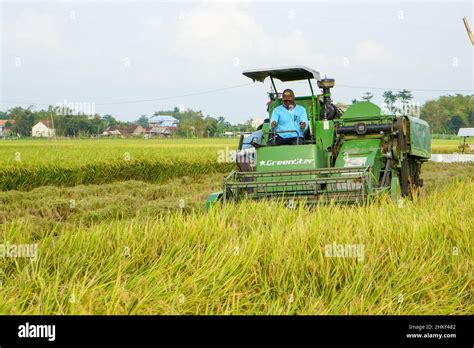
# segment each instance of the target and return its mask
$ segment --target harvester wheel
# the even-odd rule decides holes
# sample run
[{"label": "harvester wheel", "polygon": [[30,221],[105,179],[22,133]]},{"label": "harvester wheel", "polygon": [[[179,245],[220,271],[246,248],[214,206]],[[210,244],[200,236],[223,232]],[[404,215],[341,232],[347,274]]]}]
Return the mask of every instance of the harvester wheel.
[{"label": "harvester wheel", "polygon": [[225,195],[226,197],[226,201],[229,201],[234,199],[234,196],[232,190],[231,191],[228,187],[226,190],[226,194]]},{"label": "harvester wheel", "polygon": [[407,158],[402,161],[400,172],[400,184],[403,197],[409,196],[407,197],[413,198],[420,193],[418,188],[422,186],[422,180],[420,179],[421,169],[421,164],[417,162],[412,159]]},{"label": "harvester wheel", "polygon": [[421,164],[417,161],[412,160],[411,162],[410,160],[410,174],[411,190],[411,194],[412,198],[419,195],[419,188],[423,186],[423,181],[420,177],[421,173]]},{"label": "harvester wheel", "polygon": [[401,191],[403,196],[405,197],[409,195],[410,191],[409,186],[410,186],[409,177],[410,172],[409,169],[409,165],[407,159],[404,159],[401,164],[400,173],[399,172]]},{"label": "harvester wheel", "polygon": [[412,199],[417,196],[418,196],[418,190],[416,185],[414,184],[411,176],[409,176],[408,180],[409,184],[408,185],[409,193],[409,197]]},{"label": "harvester wheel", "polygon": [[417,161],[412,161],[411,164],[411,171],[413,179],[414,185],[417,187],[422,187],[423,185],[423,181],[420,177],[421,173],[421,163],[420,163]]},{"label": "harvester wheel", "polygon": [[402,157],[402,153],[406,153],[408,147],[407,140],[407,124],[406,119],[403,117],[398,119],[396,124],[396,128],[398,131],[398,140],[397,149],[399,157],[400,158]]}]

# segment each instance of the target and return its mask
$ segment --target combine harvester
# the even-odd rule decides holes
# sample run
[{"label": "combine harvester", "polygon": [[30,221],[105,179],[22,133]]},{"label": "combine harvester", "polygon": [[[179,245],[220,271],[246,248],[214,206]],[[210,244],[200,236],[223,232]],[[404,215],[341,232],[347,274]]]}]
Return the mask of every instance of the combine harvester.
[{"label": "combine harvester", "polygon": [[[367,101],[354,103],[343,113],[331,101],[331,89],[336,84],[333,79],[321,79],[319,73],[307,67],[296,66],[292,67],[244,71],[243,74],[255,81],[263,82],[267,77],[271,79],[273,90],[270,94],[269,119],[273,109],[282,104],[281,96],[276,90],[274,79],[278,79],[284,82],[291,81],[308,80],[311,92],[309,96],[296,97],[295,104],[305,107],[308,116],[309,126],[302,144],[292,145],[269,146],[269,142],[279,133],[272,130],[268,119],[257,131],[244,141],[241,135],[236,161],[238,169],[225,177],[222,191],[211,194],[206,203],[207,208],[217,204],[246,199],[258,200],[272,198],[282,199],[286,201],[303,200],[308,204],[333,201],[340,203],[353,203],[364,202],[372,197],[386,193],[394,200],[404,197],[412,197],[423,183],[420,177],[422,163],[430,159],[431,149],[430,127],[426,122],[418,118],[407,116],[385,115],[377,105]],[[313,90],[311,79],[317,80],[317,85],[323,92],[315,97]]]}]

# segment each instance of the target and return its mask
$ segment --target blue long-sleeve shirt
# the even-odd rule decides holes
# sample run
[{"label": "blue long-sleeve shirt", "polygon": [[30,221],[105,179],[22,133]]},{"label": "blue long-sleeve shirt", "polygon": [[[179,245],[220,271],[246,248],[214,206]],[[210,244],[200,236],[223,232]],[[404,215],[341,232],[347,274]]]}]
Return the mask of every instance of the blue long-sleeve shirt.
[{"label": "blue long-sleeve shirt", "polygon": [[[273,121],[276,121],[277,125],[274,131],[297,131],[298,133],[294,132],[276,133],[283,138],[290,138],[298,136],[300,137],[304,137],[304,133],[308,128],[308,119],[306,111],[304,107],[297,105],[296,104],[294,108],[291,112],[282,105],[280,105],[273,110],[270,121],[270,126]],[[300,127],[300,122],[305,122],[306,125],[303,131]]]}]

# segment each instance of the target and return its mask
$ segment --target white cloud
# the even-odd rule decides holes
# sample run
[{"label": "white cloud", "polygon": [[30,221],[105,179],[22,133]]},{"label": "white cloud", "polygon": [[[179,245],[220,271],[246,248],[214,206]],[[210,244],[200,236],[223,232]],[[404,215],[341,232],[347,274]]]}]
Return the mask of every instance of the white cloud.
[{"label": "white cloud", "polygon": [[44,50],[48,51],[57,47],[58,43],[58,39],[57,30],[53,18],[50,14],[34,10],[30,7],[26,7],[19,13],[18,17],[6,21],[2,24],[3,38],[6,46],[12,54],[20,55],[28,52],[33,52],[39,50]]},{"label": "white cloud", "polygon": [[[234,80],[240,76],[240,71],[249,68],[255,68],[273,66],[304,64],[311,66],[318,63],[323,59],[323,55],[317,53],[314,49],[318,45],[310,45],[301,30],[292,27],[292,22],[280,23],[279,27],[287,31],[282,35],[276,36],[274,32],[269,32],[273,27],[264,27],[247,8],[248,3],[222,3],[206,2],[185,11],[180,11],[173,20],[164,22],[157,18],[150,18],[145,22],[143,40],[156,43],[159,37],[159,45],[165,48],[162,54],[180,61],[182,71],[186,70],[198,79],[203,78],[214,85],[217,81]],[[171,73],[173,68],[169,67],[166,73]]]},{"label": "white cloud", "polygon": [[374,64],[383,65],[388,63],[392,57],[392,53],[381,43],[377,41],[373,40],[364,40],[357,45],[355,49],[355,59],[357,63],[365,64],[368,63]]},{"label": "white cloud", "polygon": [[234,57],[243,57],[251,55],[259,56],[265,52],[268,44],[267,40],[267,36],[262,28],[249,13],[242,9],[236,4],[206,3],[196,9],[179,20],[176,41],[177,49],[177,53],[185,57],[189,57],[195,60],[208,63],[221,63],[225,62],[232,63]]}]

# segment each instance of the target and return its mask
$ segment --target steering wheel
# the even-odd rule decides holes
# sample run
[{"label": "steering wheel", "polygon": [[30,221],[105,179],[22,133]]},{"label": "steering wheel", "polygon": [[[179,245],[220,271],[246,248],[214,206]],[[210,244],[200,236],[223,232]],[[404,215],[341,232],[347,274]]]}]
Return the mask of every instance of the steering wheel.
[{"label": "steering wheel", "polygon": [[[296,133],[296,137],[299,138],[299,134],[298,131],[294,130],[289,130],[287,131],[277,131],[269,132],[269,134],[274,134],[273,137],[269,138],[268,143],[272,141],[276,138],[279,133]],[[298,143],[299,145],[299,142]]]}]

